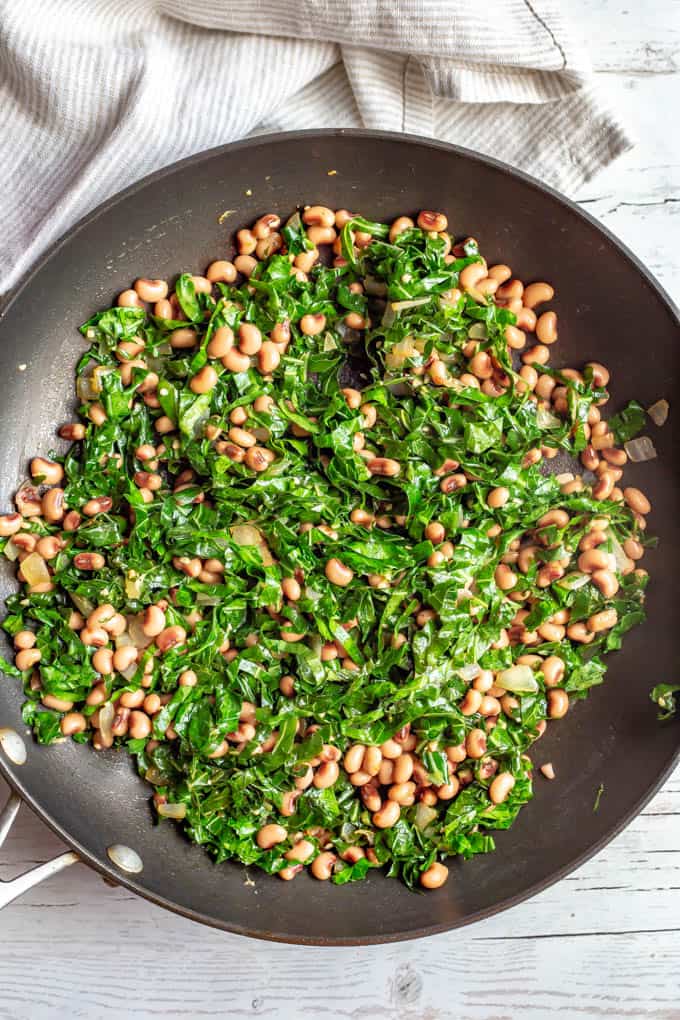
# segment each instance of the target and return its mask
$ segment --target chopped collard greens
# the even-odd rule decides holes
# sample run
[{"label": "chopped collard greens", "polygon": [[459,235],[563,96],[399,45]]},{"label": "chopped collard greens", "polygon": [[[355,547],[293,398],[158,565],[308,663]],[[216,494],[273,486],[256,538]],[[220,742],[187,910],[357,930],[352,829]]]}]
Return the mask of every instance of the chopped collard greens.
[{"label": "chopped collard greens", "polygon": [[[410,885],[438,888],[448,877],[443,858],[493,851],[493,831],[508,828],[532,794],[532,766],[527,752],[546,727],[605,677],[603,654],[620,647],[624,633],[643,620],[646,496],[620,481],[627,454],[618,446],[640,426],[637,404],[616,418],[614,432],[601,416],[609,374],[600,363],[562,371],[547,364],[558,332],[548,283],[521,284],[506,266],[487,267],[473,238],[454,244],[442,213],[424,212],[389,225],[316,206],[293,215],[285,224],[273,213],[237,234],[239,256],[211,264],[205,277],[182,274],[171,291],[163,280],[142,280],[80,328],[88,346],[76,369],[80,420],[59,429],[71,448],[31,461],[31,477],[16,494],[17,512],[0,517],[3,553],[17,563],[21,590],[8,599],[4,627],[16,648],[15,665],[1,664],[25,686],[24,718],[44,745],[68,737],[97,749],[126,748],[151,786],[157,816],[178,820],[190,840],[203,845],[219,860],[235,859],[289,879],[308,866],[312,876],[343,884],[381,866]],[[584,473],[552,474],[547,466],[559,452],[581,459]]]},{"label": "chopped collard greens", "polygon": [[659,684],[654,687],[650,693],[650,698],[658,707],[658,718],[661,722],[672,718],[680,709],[680,685]]}]

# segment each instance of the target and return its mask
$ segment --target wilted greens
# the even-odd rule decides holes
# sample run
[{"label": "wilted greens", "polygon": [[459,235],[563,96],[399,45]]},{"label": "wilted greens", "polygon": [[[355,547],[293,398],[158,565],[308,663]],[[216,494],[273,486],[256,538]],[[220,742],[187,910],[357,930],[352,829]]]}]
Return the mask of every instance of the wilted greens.
[{"label": "wilted greens", "polygon": [[[518,320],[502,293],[464,270],[485,266],[473,241],[452,247],[448,235],[413,226],[397,234],[386,225],[356,218],[343,225],[333,266],[317,263],[305,272],[292,262],[314,249],[300,215],[294,215],[250,274],[233,285],[180,275],[171,306],[114,307],[95,314],[81,329],[88,346],[77,367],[83,438],[51,458],[63,467],[63,479],[47,490],[35,461],[19,515],[3,517],[4,554],[20,561],[24,589],[9,599],[4,627],[19,649],[6,673],[22,678],[26,695],[24,718],[45,745],[68,734],[97,748],[126,747],[153,788],[157,813],[180,820],[188,836],[221,860],[234,859],[289,877],[321,854],[336,884],[361,879],[375,865],[413,885],[440,858],[492,851],[494,830],[507,828],[533,793],[529,748],[553,718],[604,678],[603,653],[619,648],[625,632],[642,620],[646,573],[635,566],[644,544],[644,519],[604,455],[636,428],[635,408],[617,417],[616,435],[599,428],[596,475],[557,476],[545,467],[554,455],[593,452],[593,432],[608,394],[592,368],[567,375],[507,346],[508,331]],[[556,397],[533,392],[544,377],[555,383]]]}]

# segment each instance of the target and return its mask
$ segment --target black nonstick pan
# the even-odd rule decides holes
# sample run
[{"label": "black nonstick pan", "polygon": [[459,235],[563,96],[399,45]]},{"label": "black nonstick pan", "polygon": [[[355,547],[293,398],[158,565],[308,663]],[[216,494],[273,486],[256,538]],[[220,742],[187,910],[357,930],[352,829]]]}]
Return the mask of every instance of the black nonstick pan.
[{"label": "black nonstick pan", "polygon": [[[624,651],[614,654],[604,686],[597,688],[536,746],[535,762],[553,761],[558,781],[536,783],[536,795],[511,830],[498,834],[498,852],[452,864],[449,882],[439,891],[421,895],[375,872],[364,882],[339,887],[302,876],[293,885],[230,863],[217,865],[170,824],[153,825],[148,790],[125,753],[97,752],[70,742],[44,749],[27,737],[27,762],[13,766],[0,750],[0,770],[12,787],[89,865],[146,898],[201,922],[242,934],[300,943],[335,944],[373,943],[422,936],[469,923],[526,898],[568,873],[597,851],[635,815],[664,780],[679,755],[680,727],[659,724],[648,696],[650,686],[678,675],[676,587],[680,571],[680,507],[677,460],[680,443],[680,416],[673,406],[680,375],[679,319],[661,290],[637,259],[578,208],[530,178],[471,152],[416,138],[362,131],[322,131],[262,137],[195,156],[148,178],[105,204],[68,234],[37,266],[0,318],[0,371],[3,397],[0,424],[0,510],[12,510],[11,497],[32,455],[58,446],[54,427],[72,417],[74,365],[84,346],[75,328],[139,276],[172,278],[184,268],[200,273],[212,259],[228,257],[234,232],[269,210],[286,214],[305,202],[352,209],[374,219],[389,219],[425,208],[444,209],[455,236],[475,235],[489,261],[507,262],[522,279],[549,279],[555,286],[560,329],[558,363],[576,365],[593,358],[610,367],[613,408],[634,397],[646,406],[665,396],[672,402],[669,422],[661,429],[649,423],[659,459],[630,467],[626,479],[645,490],[654,505],[649,525],[661,542],[644,561],[651,573],[647,623],[628,635]],[[20,719],[21,691],[13,679],[0,680],[0,726],[27,733]],[[124,873],[106,854],[113,843],[135,849],[143,867],[137,874]],[[1,596],[14,590],[13,569],[2,563]]]}]

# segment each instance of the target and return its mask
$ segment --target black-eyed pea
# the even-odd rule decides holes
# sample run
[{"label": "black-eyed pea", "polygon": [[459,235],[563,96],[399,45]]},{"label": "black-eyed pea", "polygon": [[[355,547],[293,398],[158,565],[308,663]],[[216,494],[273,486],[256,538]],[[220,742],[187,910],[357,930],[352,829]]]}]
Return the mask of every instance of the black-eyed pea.
[{"label": "black-eyed pea", "polygon": [[329,851],[322,851],[313,861],[310,867],[311,874],[318,880],[323,881],[328,880],[331,876],[333,872],[333,867],[337,859],[336,855]]}]

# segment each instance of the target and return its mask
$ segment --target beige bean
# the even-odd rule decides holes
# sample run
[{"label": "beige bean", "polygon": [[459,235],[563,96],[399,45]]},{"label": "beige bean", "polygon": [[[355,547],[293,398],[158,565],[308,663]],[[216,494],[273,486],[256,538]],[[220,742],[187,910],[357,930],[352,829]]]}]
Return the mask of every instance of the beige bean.
[{"label": "beige bean", "polygon": [[154,303],[166,299],[168,294],[168,285],[166,281],[159,279],[154,279],[140,278],[135,281],[134,288],[140,299],[145,302]]},{"label": "beige bean", "polygon": [[330,558],[325,565],[325,573],[327,578],[331,583],[341,587],[345,587],[350,584],[354,576],[354,572],[337,558]]},{"label": "beige bean", "polygon": [[143,688],[140,688],[134,691],[126,691],[120,696],[119,703],[123,707],[132,709],[141,707],[145,702],[147,696]]},{"label": "beige bean", "polygon": [[326,326],[326,318],[322,313],[308,314],[303,315],[299,322],[299,327],[302,333],[309,336],[315,336],[323,332]]},{"label": "beige bean", "polygon": [[550,284],[543,282],[536,282],[526,286],[522,296],[524,306],[533,310],[537,305],[546,303],[552,300],[554,296],[554,289]]},{"label": "beige bean", "polygon": [[379,746],[371,745],[366,748],[363,758],[362,765],[362,770],[366,772],[372,777],[378,775],[382,762],[382,756]]},{"label": "beige bean", "polygon": [[256,841],[258,846],[262,849],[268,850],[287,839],[287,830],[282,826],[275,823],[270,823],[261,827],[256,834]]},{"label": "beige bean", "polygon": [[391,225],[389,233],[389,239],[391,243],[394,243],[399,235],[403,233],[407,230],[412,229],[415,225],[412,219],[406,216],[401,216],[394,220]]},{"label": "beige bean", "polygon": [[303,212],[301,218],[305,225],[312,226],[333,227],[336,222],[336,215],[334,211],[328,207],[317,205],[306,207]]},{"label": "beige bean", "polygon": [[228,326],[221,326],[216,329],[207,346],[206,351],[209,358],[222,359],[234,346],[234,335],[232,329]]},{"label": "beige bean", "polygon": [[569,699],[566,691],[560,688],[552,688],[547,693],[547,698],[548,716],[553,719],[562,718],[567,714],[569,707]]},{"label": "beige bean", "polygon": [[402,747],[398,742],[392,739],[389,739],[379,746],[380,748],[382,756],[387,759],[397,759],[402,753]]},{"label": "beige bean", "polygon": [[651,509],[651,503],[643,493],[639,489],[632,487],[628,487],[623,490],[624,500],[631,509],[635,512],[644,515],[650,514]]},{"label": "beige bean", "polygon": [[133,645],[125,645],[117,648],[113,655],[113,666],[116,671],[121,672],[127,669],[137,662],[138,654],[138,649]]},{"label": "beige bean", "polygon": [[47,491],[42,498],[41,504],[42,514],[49,523],[57,523],[63,520],[65,513],[65,494],[63,489],[58,486]]},{"label": "beige bean", "polygon": [[557,326],[557,318],[555,312],[544,312],[538,319],[536,325],[536,335],[541,344],[549,345],[557,341],[558,337]]},{"label": "beige bean", "polygon": [[371,474],[387,477],[395,477],[400,474],[401,466],[398,461],[390,458],[380,457],[374,457],[366,461],[366,466]]},{"label": "beige bean", "polygon": [[192,392],[196,394],[202,394],[209,393],[217,384],[219,378],[215,369],[210,365],[205,365],[189,380],[189,386]]},{"label": "beige bean", "polygon": [[281,589],[284,596],[291,601],[298,601],[301,597],[302,592],[299,582],[294,578],[290,577],[288,578],[284,578],[281,583]]},{"label": "beige bean", "polygon": [[609,554],[597,548],[589,548],[578,557],[577,565],[579,570],[585,573],[591,573],[597,570],[606,569],[610,566],[610,559]]},{"label": "beige bean", "polygon": [[81,712],[69,712],[63,716],[60,725],[61,732],[65,736],[70,736],[76,733],[84,732],[88,725],[86,717]]},{"label": "beige bean", "polygon": [[484,351],[480,351],[471,358],[468,367],[473,376],[479,379],[490,379],[493,374],[493,366],[489,354]]},{"label": "beige bean", "polygon": [[605,598],[611,598],[619,591],[619,582],[614,572],[606,569],[601,569],[593,572],[591,576],[592,581]]},{"label": "beige bean", "polygon": [[361,767],[366,748],[361,744],[356,744],[351,746],[345,754],[343,760],[343,765],[345,769],[350,775],[359,771]]},{"label": "beige bean", "polygon": [[422,210],[418,215],[417,220],[417,224],[420,229],[429,232],[434,232],[439,233],[447,230],[448,226],[448,220],[445,214],[429,210]]},{"label": "beige bean", "polygon": [[135,308],[139,308],[143,307],[143,303],[136,291],[132,289],[127,289],[120,293],[117,298],[117,305],[120,307]]},{"label": "beige bean", "polygon": [[600,363],[594,362],[588,362],[585,367],[590,369],[593,381],[597,387],[606,387],[610,380],[610,374],[607,368]]},{"label": "beige bean", "polygon": [[0,514],[0,537],[8,537],[14,535],[19,531],[23,524],[23,517],[18,513]]},{"label": "beige bean", "polygon": [[231,284],[235,282],[237,275],[236,268],[232,262],[225,260],[217,260],[210,264],[206,272],[206,278],[211,283],[221,282],[227,284]]},{"label": "beige bean", "polygon": [[517,576],[506,563],[500,563],[496,568],[494,575],[495,582],[499,589],[506,591],[511,589],[517,584]]},{"label": "beige bean", "polygon": [[252,273],[258,264],[258,260],[250,254],[240,254],[232,261],[236,270],[248,278]]},{"label": "beige bean", "polygon": [[339,776],[339,768],[337,762],[333,761],[328,761],[321,764],[316,771],[314,775],[313,783],[316,788],[323,789],[330,787],[336,782]]},{"label": "beige bean", "polygon": [[396,803],[402,806],[411,806],[415,801],[416,783],[409,781],[401,783],[395,783],[388,789],[388,800]]},{"label": "beige bean", "polygon": [[19,650],[25,650],[33,648],[36,642],[36,636],[31,630],[23,630],[15,634],[13,641],[15,648]]},{"label": "beige bean", "polygon": [[156,638],[156,645],[161,652],[165,652],[179,645],[183,644],[186,640],[186,632],[182,626],[174,625],[164,629]]},{"label": "beige bean", "polygon": [[328,880],[331,876],[334,864],[337,858],[335,854],[329,851],[324,851],[315,858],[310,867],[310,871],[314,878],[321,881]]},{"label": "beige bean", "polygon": [[189,349],[196,346],[198,338],[195,330],[191,328],[180,328],[173,331],[170,336],[170,346],[174,349]]},{"label": "beige bean", "polygon": [[275,343],[269,340],[265,340],[262,344],[258,354],[258,369],[263,374],[269,374],[275,371],[279,366],[281,359],[280,353]]},{"label": "beige bean", "polygon": [[392,779],[393,783],[400,785],[410,780],[414,769],[414,759],[410,753],[404,752],[399,755],[394,761]]},{"label": "beige bean", "polygon": [[438,889],[446,883],[448,876],[448,868],[439,862],[435,862],[421,873],[419,881],[422,887],[429,890]]},{"label": "beige bean", "polygon": [[401,810],[400,806],[395,800],[386,800],[379,810],[375,811],[372,816],[372,821],[375,826],[380,829],[392,828],[400,818]]},{"label": "beige bean", "polygon": [[483,694],[471,686],[467,691],[459,706],[461,713],[465,716],[476,714],[479,710],[482,703]]},{"label": "beige bean", "polygon": [[22,671],[28,670],[32,668],[41,660],[41,654],[40,650],[34,647],[19,649],[15,656],[15,662],[16,668]]},{"label": "beige bean", "polygon": [[232,427],[228,433],[228,437],[232,442],[245,449],[253,447],[256,445],[256,438],[252,433],[239,427]]},{"label": "beige bean", "polygon": [[39,479],[46,485],[57,485],[63,480],[64,474],[63,467],[59,464],[41,457],[34,457],[30,463],[30,470],[32,478]]},{"label": "beige bean", "polygon": [[587,622],[587,626],[590,631],[594,633],[598,633],[610,629],[615,626],[618,621],[618,614],[615,608],[610,608],[597,613],[588,618]]},{"label": "beige bean", "polygon": [[567,636],[573,641],[584,644],[588,644],[594,640],[594,635],[592,632],[588,631],[585,623],[581,621],[571,624],[567,627]]},{"label": "beige bean", "polygon": [[478,728],[473,728],[467,734],[465,744],[467,756],[474,759],[480,759],[486,752],[487,748],[486,733],[482,730]]},{"label": "beige bean", "polygon": [[73,559],[73,563],[76,568],[82,570],[98,570],[103,568],[105,564],[105,557],[99,553],[77,553]]},{"label": "beige bean", "polygon": [[228,370],[235,373],[242,373],[248,371],[250,364],[250,358],[234,347],[229,349],[221,359],[222,365]]},{"label": "beige bean", "polygon": [[510,491],[505,487],[501,486],[491,490],[487,497],[487,503],[489,507],[495,509],[503,507],[508,501],[510,497]]},{"label": "beige bean", "polygon": [[151,721],[144,711],[135,710],[130,713],[129,720],[128,733],[132,739],[145,739],[150,735],[152,728]]},{"label": "beige bean", "polygon": [[304,863],[310,859],[315,852],[315,848],[314,844],[307,840],[301,839],[289,850],[284,855],[285,859],[291,861],[299,863]]},{"label": "beige bean", "polygon": [[66,699],[62,699],[50,694],[45,694],[41,697],[41,701],[44,706],[59,712],[69,712],[73,707],[73,702]]},{"label": "beige bean", "polygon": [[246,322],[242,322],[238,328],[239,340],[239,348],[242,354],[252,356],[256,354],[260,351],[262,344],[262,336],[258,327],[252,323]]},{"label": "beige bean", "polygon": [[245,460],[246,465],[252,470],[259,472],[265,471],[275,458],[274,454],[268,449],[257,445],[250,448],[246,451]]},{"label": "beige bean", "polygon": [[306,232],[309,240],[315,247],[326,244],[331,244],[337,239],[337,232],[333,226],[312,225],[308,227]]},{"label": "beige bean", "polygon": [[489,788],[489,795],[492,802],[497,805],[503,803],[507,798],[516,783],[515,777],[509,772],[500,772],[493,780]]}]

